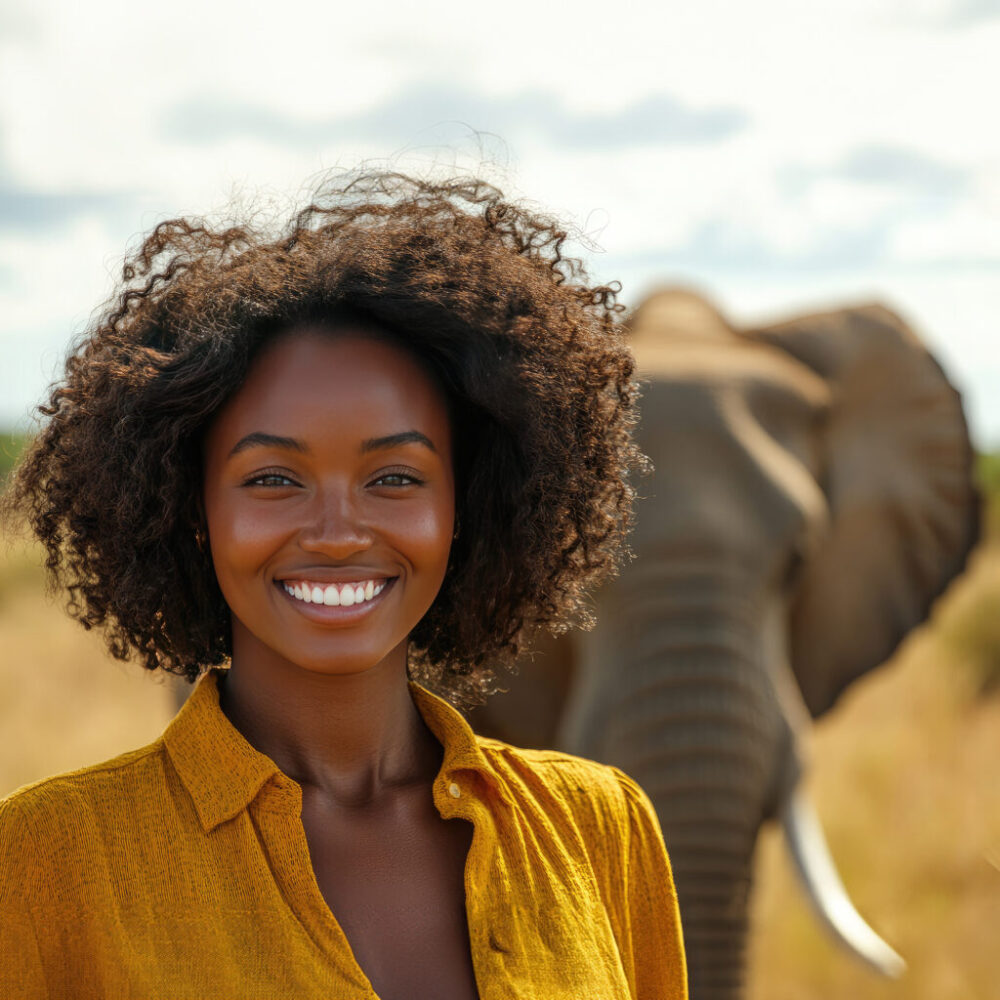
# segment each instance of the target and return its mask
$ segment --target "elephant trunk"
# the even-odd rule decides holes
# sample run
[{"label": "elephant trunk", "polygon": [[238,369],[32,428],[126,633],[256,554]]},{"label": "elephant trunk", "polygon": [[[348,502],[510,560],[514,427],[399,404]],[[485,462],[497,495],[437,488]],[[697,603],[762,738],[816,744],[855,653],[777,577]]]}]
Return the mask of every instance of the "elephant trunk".
[{"label": "elephant trunk", "polygon": [[630,587],[627,595],[615,588],[603,597],[616,607],[599,609],[598,622],[615,624],[613,629],[600,627],[587,644],[560,742],[571,751],[617,765],[641,784],[657,809],[672,862],[681,911],[692,997],[701,1000],[735,1000],[743,991],[751,867],[757,834],[763,819],[775,812],[778,783],[787,784],[795,767],[792,732],[780,706],[766,666],[762,628],[764,603],[734,581],[690,574],[683,579]]}]

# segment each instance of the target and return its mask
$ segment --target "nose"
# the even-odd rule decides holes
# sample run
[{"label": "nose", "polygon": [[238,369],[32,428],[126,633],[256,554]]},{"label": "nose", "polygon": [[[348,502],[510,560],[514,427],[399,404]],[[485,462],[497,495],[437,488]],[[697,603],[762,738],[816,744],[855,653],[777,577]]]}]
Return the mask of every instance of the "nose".
[{"label": "nose", "polygon": [[323,555],[336,560],[342,560],[367,550],[373,543],[373,533],[359,510],[354,498],[345,490],[330,490],[318,494],[310,506],[310,517],[299,533],[299,545],[304,551]]}]

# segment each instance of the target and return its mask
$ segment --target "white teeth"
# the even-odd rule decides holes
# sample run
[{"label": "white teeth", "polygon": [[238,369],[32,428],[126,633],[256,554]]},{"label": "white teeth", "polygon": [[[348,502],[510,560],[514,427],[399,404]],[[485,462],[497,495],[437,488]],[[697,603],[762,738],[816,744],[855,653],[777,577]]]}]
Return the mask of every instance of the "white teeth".
[{"label": "white teeth", "polygon": [[385,589],[386,582],[384,579],[379,581],[371,580],[339,584],[329,584],[322,586],[305,582],[283,583],[284,590],[292,597],[305,603],[348,607],[371,600]]}]

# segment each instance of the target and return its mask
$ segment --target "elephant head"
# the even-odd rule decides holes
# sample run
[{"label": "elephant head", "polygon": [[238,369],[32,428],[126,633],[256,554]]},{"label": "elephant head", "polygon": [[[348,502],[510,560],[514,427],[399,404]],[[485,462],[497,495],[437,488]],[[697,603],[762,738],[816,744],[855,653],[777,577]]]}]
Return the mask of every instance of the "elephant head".
[{"label": "elephant head", "polygon": [[656,471],[639,483],[633,562],[596,596],[596,629],[551,641],[472,719],[476,728],[514,743],[555,746],[621,767],[645,788],[657,810],[675,871],[693,999],[737,997],[742,991],[752,857],[760,826],[769,818],[782,818],[802,874],[839,934],[875,964],[889,970],[897,960],[842,898],[829,905],[839,884],[798,787],[804,766],[802,732],[856,678],[887,659],[901,639],[927,616],[932,601],[961,569],[978,533],[978,503],[972,483],[972,453],[958,395],[910,329],[889,310],[875,305],[827,312],[757,329],[736,329],[709,303],[689,291],[667,290],[651,296],[630,319],[634,350],[644,382],[639,440]]}]

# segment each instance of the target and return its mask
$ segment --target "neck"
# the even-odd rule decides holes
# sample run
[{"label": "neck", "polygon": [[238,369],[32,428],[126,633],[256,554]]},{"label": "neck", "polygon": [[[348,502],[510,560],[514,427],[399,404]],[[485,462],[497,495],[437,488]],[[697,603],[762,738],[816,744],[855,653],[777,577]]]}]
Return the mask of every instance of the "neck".
[{"label": "neck", "polygon": [[303,786],[313,786],[344,805],[365,805],[398,788],[420,782],[432,782],[440,766],[443,750],[422,719],[410,695],[406,672],[406,644],[402,644],[380,663],[360,673],[341,675],[306,670],[286,661],[277,663],[255,655],[234,635],[233,663],[220,686],[220,705],[227,718],[252,746],[272,759],[283,772]]}]

